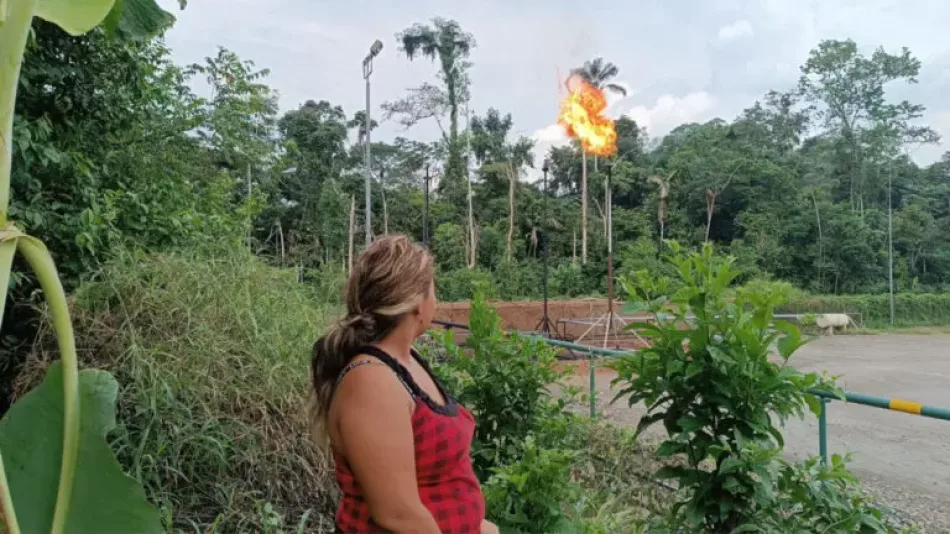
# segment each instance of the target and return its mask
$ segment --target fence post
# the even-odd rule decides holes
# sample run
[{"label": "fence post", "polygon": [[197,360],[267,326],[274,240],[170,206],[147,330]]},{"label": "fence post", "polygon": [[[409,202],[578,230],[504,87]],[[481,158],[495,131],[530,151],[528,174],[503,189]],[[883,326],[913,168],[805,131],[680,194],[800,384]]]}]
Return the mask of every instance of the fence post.
[{"label": "fence post", "polygon": [[819,451],[823,465],[828,465],[827,434],[827,406],[829,401],[826,398],[822,397],[820,398],[821,410],[819,416]]},{"label": "fence post", "polygon": [[590,413],[590,419],[596,419],[596,388],[594,364],[594,359],[592,354],[588,354],[589,372],[589,391]]}]

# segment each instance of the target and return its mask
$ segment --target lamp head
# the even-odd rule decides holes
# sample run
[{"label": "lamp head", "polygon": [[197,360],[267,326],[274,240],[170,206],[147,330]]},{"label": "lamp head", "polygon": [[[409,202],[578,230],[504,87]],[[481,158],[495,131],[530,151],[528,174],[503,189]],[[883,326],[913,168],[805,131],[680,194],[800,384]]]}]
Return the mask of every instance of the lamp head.
[{"label": "lamp head", "polygon": [[374,57],[378,55],[382,49],[383,45],[381,41],[377,39],[372,45],[370,49],[370,57]]}]

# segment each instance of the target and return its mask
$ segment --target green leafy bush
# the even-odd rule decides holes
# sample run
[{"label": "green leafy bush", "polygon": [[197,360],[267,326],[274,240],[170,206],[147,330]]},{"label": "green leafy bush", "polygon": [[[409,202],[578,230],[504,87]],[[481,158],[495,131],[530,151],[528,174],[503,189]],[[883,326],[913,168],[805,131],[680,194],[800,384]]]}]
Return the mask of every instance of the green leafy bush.
[{"label": "green leafy bush", "polygon": [[894,528],[887,524],[884,514],[861,492],[856,479],[846,468],[847,459],[833,454],[830,465],[823,465],[817,456],[799,464],[786,462],[780,459],[776,461],[776,497],[771,506],[763,508],[757,515],[754,524],[745,528],[744,532],[763,532],[789,534],[809,534],[817,532],[866,533],[884,533],[895,532]]},{"label": "green leafy bush", "polygon": [[557,439],[551,435],[558,419],[562,417],[563,401],[555,400],[547,388],[564,375],[555,368],[556,352],[540,339],[505,333],[501,327],[501,320],[497,312],[486,304],[481,294],[477,292],[471,306],[470,319],[470,334],[464,349],[457,345],[451,332],[440,334],[440,349],[446,353],[446,361],[435,368],[444,379],[460,402],[472,411],[478,423],[473,446],[473,463],[480,480],[487,480],[495,468],[509,464],[522,456],[528,436],[547,429],[545,438]]},{"label": "green leafy bush", "polygon": [[436,282],[440,300],[447,301],[471,300],[478,291],[486,298],[495,300],[500,294],[497,284],[491,273],[478,268],[470,269],[462,267],[454,270],[437,273]]},{"label": "green leafy bush", "polygon": [[[630,325],[650,341],[651,346],[614,363],[622,389],[618,396],[633,405],[643,401],[649,409],[637,427],[638,433],[655,424],[662,423],[668,435],[656,453],[678,461],[657,471],[658,477],[675,479],[684,490],[683,497],[673,508],[674,520],[690,528],[716,532],[730,532],[747,523],[756,507],[770,506],[775,500],[773,462],[784,444],[778,425],[791,416],[803,416],[805,405],[817,414],[821,403],[807,390],[818,389],[841,395],[832,382],[812,373],[804,374],[785,364],[804,342],[796,326],[772,320],[773,311],[784,295],[773,286],[738,291],[733,301],[726,301],[727,290],[738,274],[729,259],[717,258],[709,245],[700,252],[685,253],[673,242],[669,260],[677,272],[677,290],[670,294],[671,280],[641,271],[620,283],[632,298],[654,317],[654,322]],[[776,351],[781,364],[769,358]]]},{"label": "green leafy bush", "polygon": [[580,488],[570,481],[571,470],[578,453],[561,449],[543,449],[533,437],[528,437],[523,444],[521,458],[513,463],[493,469],[493,474],[483,487],[490,516],[503,531],[520,534],[549,534],[575,532],[574,525],[564,511],[564,504],[578,500]]}]

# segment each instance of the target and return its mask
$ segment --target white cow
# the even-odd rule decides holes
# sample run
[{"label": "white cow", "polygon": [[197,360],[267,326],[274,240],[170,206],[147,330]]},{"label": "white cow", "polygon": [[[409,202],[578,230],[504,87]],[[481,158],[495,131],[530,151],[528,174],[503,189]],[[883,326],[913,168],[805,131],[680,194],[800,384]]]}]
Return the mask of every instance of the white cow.
[{"label": "white cow", "polygon": [[827,333],[829,335],[834,335],[834,329],[839,326],[843,331],[850,325],[857,326],[848,314],[838,313],[834,313],[830,314],[822,314],[817,317],[816,324],[819,328],[821,332]]}]

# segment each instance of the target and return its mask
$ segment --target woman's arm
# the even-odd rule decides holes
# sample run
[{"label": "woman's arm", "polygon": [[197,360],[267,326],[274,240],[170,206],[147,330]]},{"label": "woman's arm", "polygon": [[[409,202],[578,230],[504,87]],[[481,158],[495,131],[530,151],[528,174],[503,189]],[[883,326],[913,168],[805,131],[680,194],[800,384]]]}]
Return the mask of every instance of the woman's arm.
[{"label": "woman's arm", "polygon": [[379,526],[397,534],[438,534],[440,530],[431,514],[422,503],[419,497],[416,475],[414,445],[411,419],[414,402],[390,369],[381,365],[365,365],[348,373],[336,392],[334,402],[337,406],[338,445],[342,450],[366,497],[374,520]]}]

